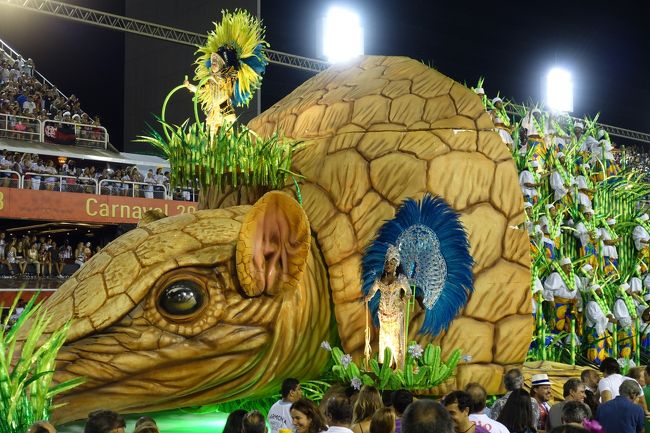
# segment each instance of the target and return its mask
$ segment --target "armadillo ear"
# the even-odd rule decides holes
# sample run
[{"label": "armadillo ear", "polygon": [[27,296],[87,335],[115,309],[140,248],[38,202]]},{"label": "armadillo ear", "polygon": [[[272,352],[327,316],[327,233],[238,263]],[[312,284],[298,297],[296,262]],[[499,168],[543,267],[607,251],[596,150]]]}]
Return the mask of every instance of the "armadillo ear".
[{"label": "armadillo ear", "polygon": [[237,270],[240,286],[248,296],[259,296],[263,294],[275,295],[285,290],[297,289],[305,268],[311,240],[309,221],[301,206],[287,194],[277,191],[273,191],[264,195],[244,218],[238,240],[236,252]]}]

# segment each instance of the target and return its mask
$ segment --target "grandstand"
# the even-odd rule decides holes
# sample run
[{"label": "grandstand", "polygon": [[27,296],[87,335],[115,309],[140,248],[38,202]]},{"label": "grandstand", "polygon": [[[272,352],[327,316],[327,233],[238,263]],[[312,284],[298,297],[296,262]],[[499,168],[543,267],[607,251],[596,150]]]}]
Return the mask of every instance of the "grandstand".
[{"label": "grandstand", "polygon": [[195,211],[199,192],[192,188],[171,188],[169,181],[169,164],[159,157],[119,152],[111,145],[109,132],[100,123],[99,116],[92,117],[83,111],[80,101],[73,95],[67,96],[38,71],[33,60],[24,58],[0,39],[0,302],[6,304],[12,301],[17,292],[41,291],[44,296],[53,291],[104,245],[134,226],[147,210],[157,208],[169,215]]}]

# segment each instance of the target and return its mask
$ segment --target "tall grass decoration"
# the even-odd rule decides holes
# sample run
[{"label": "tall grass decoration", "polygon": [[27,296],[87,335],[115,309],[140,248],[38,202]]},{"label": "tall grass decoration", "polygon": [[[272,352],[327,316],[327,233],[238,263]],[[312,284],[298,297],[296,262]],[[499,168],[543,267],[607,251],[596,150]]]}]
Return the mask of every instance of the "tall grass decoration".
[{"label": "tall grass decoration", "polygon": [[35,304],[36,295],[29,302],[15,324],[10,327],[10,317],[16,309],[17,297],[0,329],[0,433],[24,433],[30,425],[36,421],[48,419],[54,407],[53,399],[56,395],[69,390],[83,382],[83,378],[78,378],[52,386],[52,382],[57,354],[65,340],[70,324],[68,323],[51,334],[44,333],[50,322],[48,312],[39,304]]}]

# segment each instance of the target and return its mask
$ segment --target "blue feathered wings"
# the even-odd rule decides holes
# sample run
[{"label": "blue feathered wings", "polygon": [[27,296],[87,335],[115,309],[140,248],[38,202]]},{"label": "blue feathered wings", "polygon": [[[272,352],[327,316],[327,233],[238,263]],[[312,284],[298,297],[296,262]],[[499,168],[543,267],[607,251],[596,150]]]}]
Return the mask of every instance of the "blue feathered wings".
[{"label": "blue feathered wings", "polygon": [[[385,222],[378,232],[377,236],[367,249],[362,261],[362,291],[365,297],[369,293],[375,281],[383,272],[385,255],[388,247],[394,245],[399,248],[401,267],[411,285],[416,287],[415,295],[421,297],[425,308],[425,317],[420,333],[436,336],[446,329],[465,304],[473,290],[472,258],[469,252],[469,243],[458,214],[442,198],[426,194],[420,202],[408,198],[398,210],[394,219]],[[380,294],[376,294],[370,302],[370,308],[376,324]]]}]

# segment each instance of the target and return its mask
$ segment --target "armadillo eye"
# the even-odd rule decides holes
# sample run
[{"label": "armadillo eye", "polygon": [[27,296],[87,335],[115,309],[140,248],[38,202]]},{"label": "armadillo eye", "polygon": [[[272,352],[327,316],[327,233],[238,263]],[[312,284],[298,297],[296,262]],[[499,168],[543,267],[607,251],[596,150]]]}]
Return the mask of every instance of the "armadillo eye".
[{"label": "armadillo eye", "polygon": [[184,280],[176,281],[165,288],[159,295],[158,304],[163,313],[171,318],[176,318],[181,319],[191,315],[201,309],[205,301],[205,294],[203,288],[193,281]]}]

